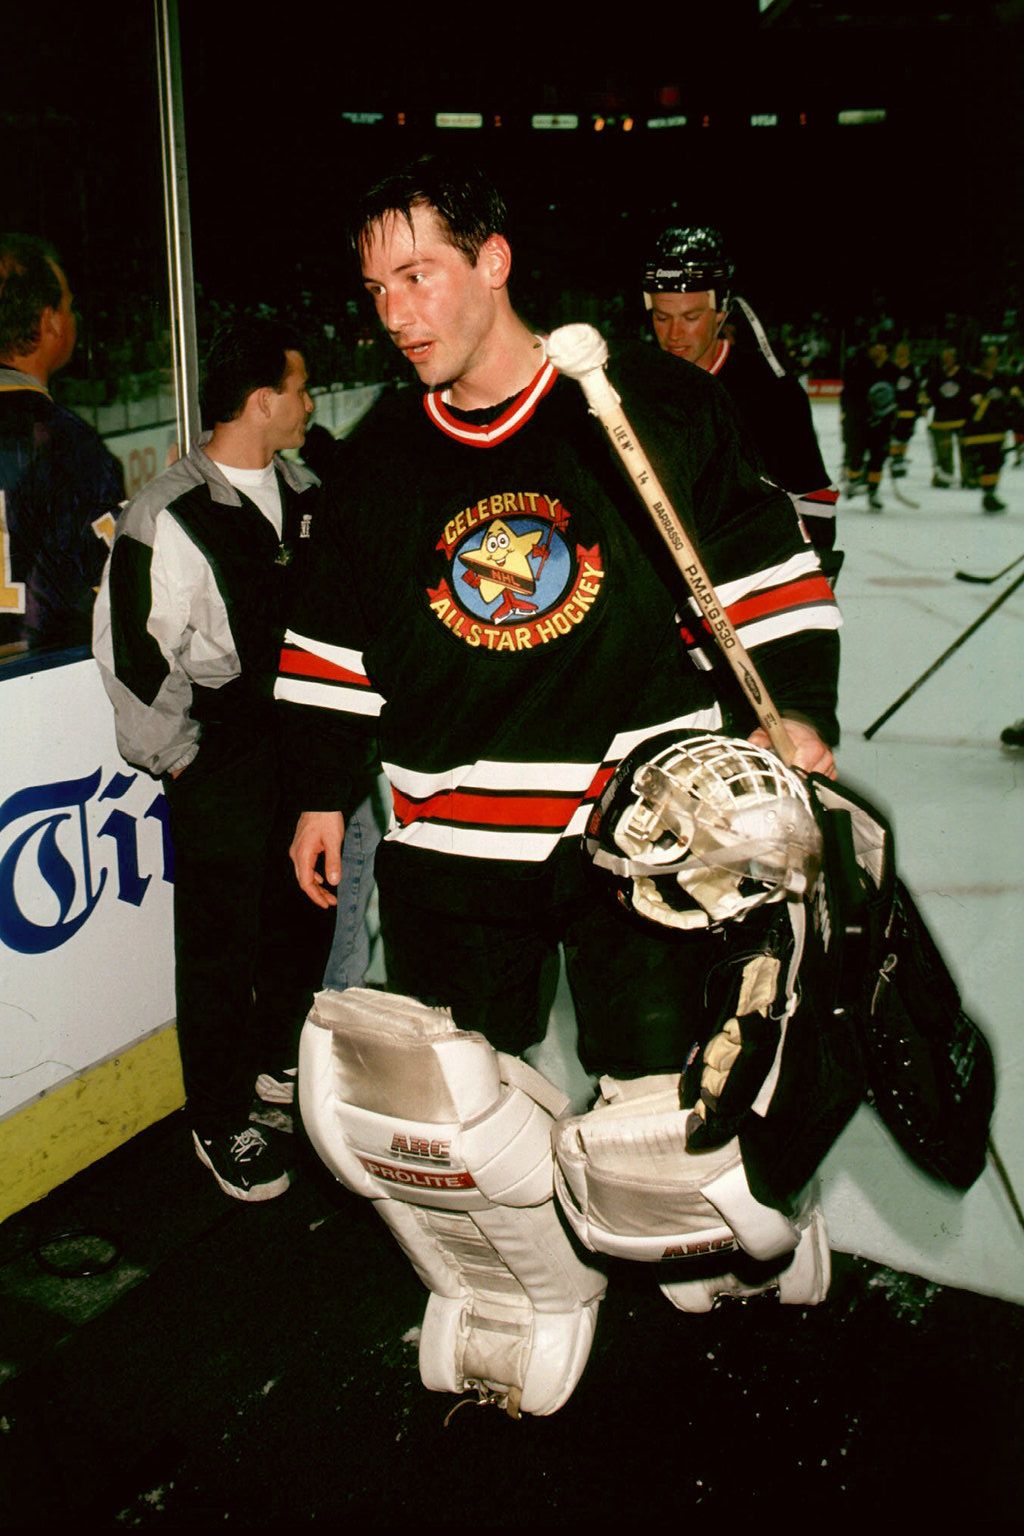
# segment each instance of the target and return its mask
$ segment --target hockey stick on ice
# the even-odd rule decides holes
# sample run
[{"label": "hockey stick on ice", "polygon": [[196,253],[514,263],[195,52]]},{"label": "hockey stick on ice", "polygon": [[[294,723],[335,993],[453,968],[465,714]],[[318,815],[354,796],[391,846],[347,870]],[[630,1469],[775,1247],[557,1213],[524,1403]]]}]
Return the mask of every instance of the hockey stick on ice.
[{"label": "hockey stick on ice", "polygon": [[1017,1221],[1024,1231],[1024,1211],[1004,1163],[991,1137],[989,1137],[987,1143],[988,1155],[1010,1204]]},{"label": "hockey stick on ice", "polygon": [[1024,560],[1024,555],[1020,555],[999,571],[991,575],[981,576],[969,573],[958,569],[955,573],[956,579],[966,582],[978,584],[992,584],[1008,573]]},{"label": "hockey stick on ice", "polygon": [[795,747],[752,661],[744,648],[679,517],[645,457],[603,369],[608,359],[607,345],[596,328],[582,323],[558,327],[547,340],[547,356],[559,372],[576,380],[618,454],[638,494],[653,519],[717,643],[767,735],[777,756],[788,766],[795,761]]},{"label": "hockey stick on ice", "polygon": [[889,466],[892,493],[897,502],[912,510],[920,510],[920,503],[912,499],[903,493],[898,483],[898,479],[893,468],[893,462],[891,458],[887,461]]},{"label": "hockey stick on ice", "polygon": [[877,731],[941,666],[1001,605],[1011,597],[1024,581],[1023,573],[970,625],[914,683],[863,732],[865,739],[871,739]]}]

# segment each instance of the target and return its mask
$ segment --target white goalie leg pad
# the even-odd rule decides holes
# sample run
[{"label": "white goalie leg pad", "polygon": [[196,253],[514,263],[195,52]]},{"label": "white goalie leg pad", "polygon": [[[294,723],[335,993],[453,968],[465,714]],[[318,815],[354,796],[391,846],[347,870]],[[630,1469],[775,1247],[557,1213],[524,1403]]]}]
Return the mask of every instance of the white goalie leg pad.
[{"label": "white goalie leg pad", "polygon": [[785,1304],[808,1306],[822,1303],[828,1292],[831,1275],[830,1251],[823,1212],[815,1201],[806,1206],[796,1223],[799,1231],[799,1240],[784,1268],[765,1279],[753,1283],[733,1273],[667,1282],[660,1286],[661,1291],[677,1309],[691,1313],[705,1313],[711,1311],[723,1297],[746,1298],[777,1290],[779,1301]]},{"label": "white goalie leg pad", "polygon": [[570,1223],[583,1243],[594,1251],[651,1262],[670,1257],[694,1256],[741,1247],[755,1259],[770,1259],[793,1250],[800,1238],[796,1227],[782,1213],[757,1201],[748,1187],[737,1140],[710,1152],[687,1152],[685,1130],[688,1113],[679,1107],[679,1075],[665,1075],[623,1082],[602,1078],[602,1097],[591,1112],[559,1122],[554,1135],[557,1192]]},{"label": "white goalie leg pad", "polygon": [[300,1043],[299,1092],[304,1125],[322,1160],[348,1188],[373,1200],[431,1294],[420,1339],[420,1373],[426,1387],[456,1392],[480,1387],[505,1401],[510,1412],[552,1413],[568,1399],[587,1361],[606,1277],[579,1260],[554,1208],[551,1128],[566,1098],[524,1062],[497,1054],[482,1035],[458,1030],[447,1012],[373,989],[318,993]]},{"label": "white goalie leg pad", "polygon": [[[695,1153],[687,1151],[685,1130],[688,1113],[679,1107],[679,1076],[666,1075],[623,1082],[602,1078],[602,1097],[588,1114],[560,1121],[555,1129],[556,1191],[567,1217],[582,1242],[591,1250],[648,1262],[701,1259],[701,1273],[707,1273],[711,1255],[723,1255],[722,1272],[707,1279],[683,1280],[661,1288],[683,1310],[707,1311],[720,1294],[747,1294],[781,1285],[786,1274],[786,1299],[808,1304],[823,1299],[828,1283],[828,1250],[820,1211],[807,1205],[796,1221],[757,1200],[748,1184],[737,1139],[714,1151]],[[768,1280],[745,1291],[727,1256],[739,1252],[760,1263],[780,1261]]]}]

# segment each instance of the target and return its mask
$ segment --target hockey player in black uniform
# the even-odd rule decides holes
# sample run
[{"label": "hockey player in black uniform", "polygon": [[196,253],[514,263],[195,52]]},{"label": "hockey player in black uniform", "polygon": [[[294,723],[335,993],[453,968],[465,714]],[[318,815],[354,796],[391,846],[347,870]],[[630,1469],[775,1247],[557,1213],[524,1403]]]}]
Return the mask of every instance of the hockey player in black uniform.
[{"label": "hockey player in black uniform", "polygon": [[[457,1391],[472,1382],[531,1412],[554,1412],[582,1371],[604,1278],[579,1262],[553,1213],[551,1119],[567,1101],[521,1059],[545,1032],[561,950],[577,1017],[580,1061],[605,1082],[604,1098],[664,1072],[674,1121],[682,1130],[679,1078],[694,1041],[716,1026],[705,1017],[706,977],[733,944],[717,924],[679,935],[638,919],[611,898],[582,852],[582,832],[619,763],[655,733],[722,728],[768,743],[733,683],[709,656],[701,621],[657,532],[634,498],[576,382],[558,375],[544,343],[515,313],[507,290],[512,261],[503,202],[483,176],[426,159],[387,179],[362,201],[355,229],[364,282],[382,324],[423,385],[383,400],[350,437],[342,504],[322,519],[285,641],[277,687],[291,744],[288,778],[304,805],[291,851],[301,889],[322,907],[340,876],[344,820],[378,751],[393,790],[394,819],[375,860],[388,999],[364,989],[319,993],[300,1048],[299,1097],[314,1145],[349,1188],[372,1199],[432,1290],[420,1340],[420,1370],[428,1387]],[[786,497],[748,459],[731,400],[708,372],[642,347],[613,357],[609,376],[665,490],[690,527],[719,594],[789,726],[798,765],[832,777],[839,618],[831,590]],[[819,1217],[786,1225],[787,1260],[799,1238],[812,1272],[793,1294],[819,1301],[826,1250]],[[702,1252],[732,1245],[717,1219]]]},{"label": "hockey player in black uniform", "polygon": [[1015,382],[1000,366],[1000,354],[998,345],[991,344],[985,348],[980,366],[970,374],[968,386],[970,397],[961,443],[966,462],[972,466],[972,480],[982,492],[982,509],[986,514],[1006,511],[1006,503],[999,498],[997,491],[1004,458],[1006,438],[1020,416],[1021,395]]},{"label": "hockey player in black uniform", "polygon": [[[376,859],[386,966],[391,985],[452,1007],[463,1028],[479,1025],[500,1048],[520,1052],[543,1032],[542,981],[560,938],[565,939],[587,1061],[628,1074],[660,1069],[678,1058],[681,997],[678,956],[658,960],[658,944],[591,903],[579,867],[575,843],[590,806],[629,742],[674,723],[719,723],[731,688],[679,649],[676,611],[687,604],[609,460],[577,387],[558,377],[537,337],[511,309],[504,207],[485,181],[446,179],[430,162],[385,185],[368,202],[358,236],[364,281],[392,341],[409,360],[426,392],[402,392],[377,408],[350,441],[343,516],[328,522],[292,619],[277,692],[290,708],[294,775],[307,804],[292,850],[301,885],[315,902],[327,904],[340,867],[343,813],[376,737],[394,793],[395,822]],[[832,771],[838,615],[813,548],[801,535],[788,498],[769,487],[746,463],[728,398],[705,374],[646,353],[616,360],[613,375],[680,506],[688,509],[705,555],[794,730],[803,767]]]},{"label": "hockey player in black uniform", "polygon": [[825,573],[833,583],[843,560],[835,547],[837,489],[831,485],[819,450],[806,391],[777,358],[755,314],[744,300],[730,293],[734,269],[719,231],[705,227],[671,227],[662,232],[642,272],[644,302],[651,315],[654,334],[662,350],[707,370],[726,388],[772,482],[788,492],[820,558]]},{"label": "hockey player in black uniform", "polygon": [[913,363],[909,343],[904,340],[896,344],[892,352],[893,380],[896,398],[896,413],[890,441],[891,471],[894,479],[904,478],[907,472],[907,454],[917,421],[923,410],[923,381],[919,368]]},{"label": "hockey player in black uniform", "polygon": [[870,341],[867,347],[853,352],[844,369],[841,401],[847,489],[849,495],[855,496],[866,481],[869,507],[874,513],[882,510],[880,487],[890,448],[890,442],[896,418],[896,371],[889,360],[887,343],[877,334]]},{"label": "hockey player in black uniform", "polygon": [[[959,442],[966,423],[970,392],[970,380],[967,370],[960,365],[956,347],[948,343],[942,348],[938,362],[929,370],[924,387],[924,405],[932,411],[929,428],[934,458],[932,487],[936,489],[950,488],[954,483],[956,469],[954,444]],[[961,476],[967,483],[961,443]]]}]

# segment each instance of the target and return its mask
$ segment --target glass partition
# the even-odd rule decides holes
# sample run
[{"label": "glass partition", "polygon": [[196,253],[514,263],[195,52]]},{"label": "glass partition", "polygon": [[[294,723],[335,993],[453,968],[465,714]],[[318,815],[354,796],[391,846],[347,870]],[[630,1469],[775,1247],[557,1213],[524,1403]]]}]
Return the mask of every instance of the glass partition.
[{"label": "glass partition", "polygon": [[30,242],[8,241],[0,252],[0,670],[27,656],[30,663],[80,657],[88,643],[92,595],[100,575],[118,506],[162,469],[176,436],[153,10],[138,0],[107,0],[103,7],[28,8],[18,16],[0,56],[0,235],[32,237]]}]

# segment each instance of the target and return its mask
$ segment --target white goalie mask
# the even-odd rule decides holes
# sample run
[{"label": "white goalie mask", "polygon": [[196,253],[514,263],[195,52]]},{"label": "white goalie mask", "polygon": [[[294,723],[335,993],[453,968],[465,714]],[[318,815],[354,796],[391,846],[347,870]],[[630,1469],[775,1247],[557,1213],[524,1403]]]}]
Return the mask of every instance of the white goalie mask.
[{"label": "white goalie mask", "polygon": [[591,814],[584,841],[593,864],[619,878],[619,890],[628,907],[663,925],[690,929],[741,919],[754,908],[792,896],[801,898],[814,883],[821,860],[821,838],[807,792],[799,776],[768,751],[746,741],[709,733],[682,732],[650,739],[625,758]]}]

